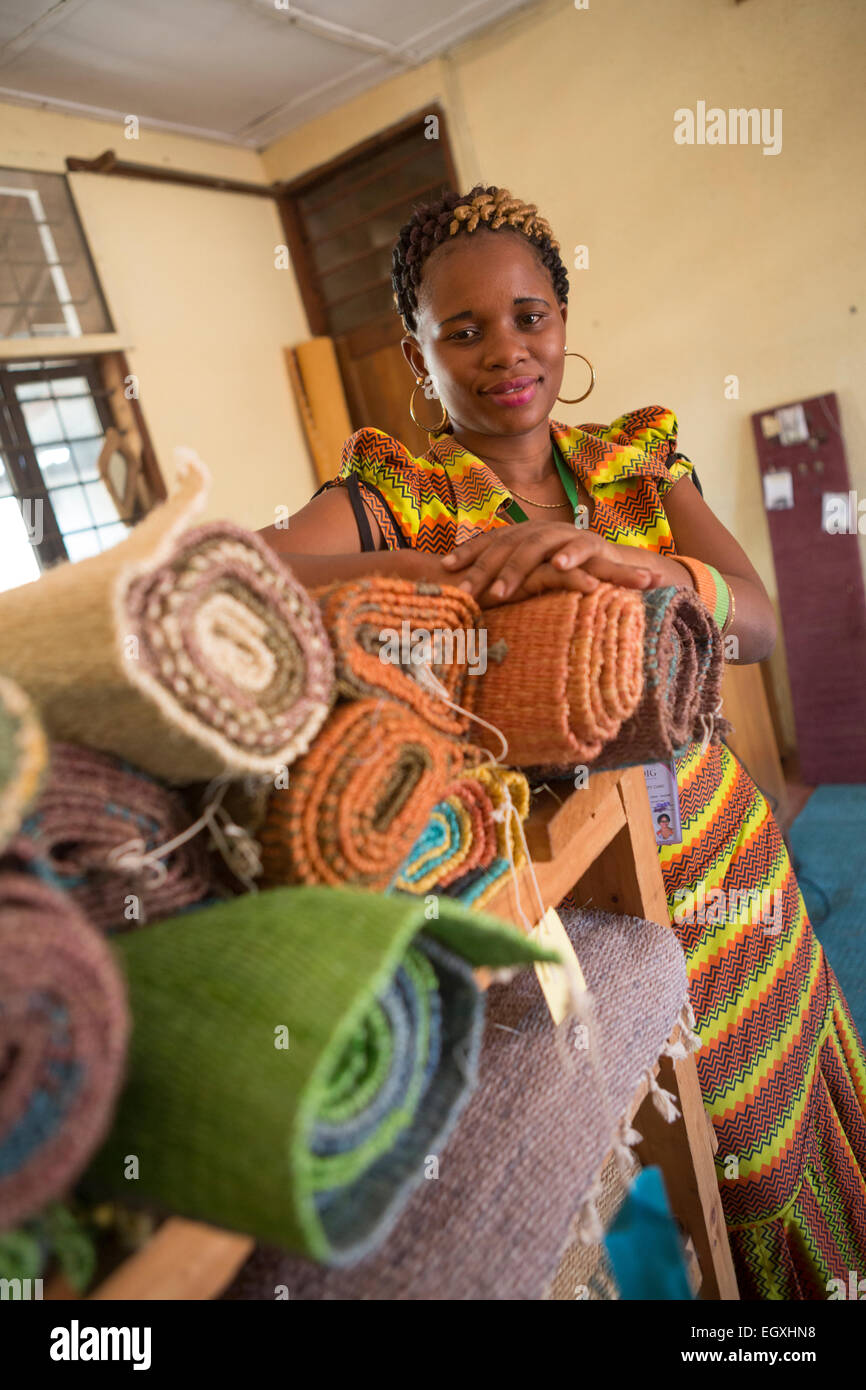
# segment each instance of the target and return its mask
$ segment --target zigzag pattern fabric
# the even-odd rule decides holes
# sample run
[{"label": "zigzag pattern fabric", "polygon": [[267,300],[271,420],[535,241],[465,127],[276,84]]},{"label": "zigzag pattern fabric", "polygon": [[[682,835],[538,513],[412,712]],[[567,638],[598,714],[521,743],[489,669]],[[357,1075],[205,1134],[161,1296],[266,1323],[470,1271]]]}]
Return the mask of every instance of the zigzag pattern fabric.
[{"label": "zigzag pattern fabric", "polygon": [[[847,1289],[850,1271],[866,1273],[866,1053],[830,966],[811,928],[784,843],[766,801],[726,745],[692,746],[676,760],[684,843],[659,849],[673,927],[682,942],[689,964],[691,1001],[704,1046],[695,1059],[718,1139],[717,1172],[742,1297],[777,1300],[827,1299],[834,1279]],[[388,548],[410,545],[436,554],[507,521],[501,513],[511,496],[487,466],[445,435],[433,438],[429,452],[418,460],[388,435],[365,428],[344,445],[341,481],[353,471],[382,528]],[[594,501],[589,527],[605,538],[673,555],[677,552],[661,499],[693,466],[676,452],[677,416],[663,407],[651,406],[619,416],[608,428],[594,423],[573,428],[550,420],[551,437]],[[772,933],[749,923],[749,907],[720,923],[675,920],[702,889],[720,888],[728,904],[733,892],[779,893]]]},{"label": "zigzag pattern fabric", "polygon": [[[742,1297],[756,1299],[826,1299],[836,1278],[848,1289],[848,1272],[866,1270],[866,1056],[833,972],[811,928],[787,852],[766,801],[724,744],[702,756],[697,745],[677,760],[684,843],[659,850],[670,910],[685,920],[673,922],[687,957],[691,998],[703,1047],[695,1058],[703,1095],[718,1137],[717,1171]],[[725,893],[726,912],[712,889]],[[732,893],[741,894],[732,913]],[[703,903],[694,895],[702,883]]]},{"label": "zigzag pattern fabric", "polygon": [[[503,512],[514,498],[489,467],[445,433],[432,438],[429,451],[416,458],[395,438],[371,426],[356,431],[343,446],[340,474],[326,486],[338,486],[355,473],[362,495],[379,522],[389,550],[404,545],[442,555],[481,531],[511,523]],[[674,458],[678,427],[674,412],[656,405],[625,414],[608,427],[596,424],[573,427],[550,420],[550,430],[565,462],[585,486],[595,502],[594,530],[603,527],[610,539],[638,543],[666,554],[674,549],[663,511],[659,517],[659,496],[691,469],[690,463]]]}]

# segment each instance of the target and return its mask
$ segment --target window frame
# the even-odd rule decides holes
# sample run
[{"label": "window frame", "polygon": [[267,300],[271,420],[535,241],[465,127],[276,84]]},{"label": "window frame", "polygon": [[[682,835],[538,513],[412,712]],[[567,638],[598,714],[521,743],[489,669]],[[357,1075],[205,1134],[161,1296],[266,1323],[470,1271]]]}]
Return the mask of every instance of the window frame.
[{"label": "window frame", "polygon": [[37,447],[30,438],[25,417],[14,388],[25,382],[83,377],[87,380],[93,402],[104,434],[111,428],[117,428],[108,403],[109,394],[102,382],[98,359],[91,357],[71,358],[61,366],[36,366],[11,364],[0,360],[0,448],[6,461],[6,470],[13,492],[20,505],[25,501],[42,501],[42,541],[31,541],[42,571],[70,559],[36,452]]}]

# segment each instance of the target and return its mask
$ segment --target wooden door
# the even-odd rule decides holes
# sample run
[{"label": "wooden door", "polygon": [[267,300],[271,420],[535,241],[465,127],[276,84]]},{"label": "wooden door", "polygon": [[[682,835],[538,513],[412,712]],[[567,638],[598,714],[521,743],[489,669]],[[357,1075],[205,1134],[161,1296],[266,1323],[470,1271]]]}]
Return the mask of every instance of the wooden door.
[{"label": "wooden door", "polygon": [[[287,185],[278,202],[312,333],[333,338],[353,428],[371,424],[397,437],[414,452],[423,452],[430,446],[426,433],[411,422],[408,404],[415,382],[399,343],[405,331],[394,304],[391,276],[391,252],[396,236],[417,205],[436,200],[448,188],[457,187],[443,111],[433,105]],[[442,416],[439,404],[418,392],[415,411],[423,421],[433,424]]]}]

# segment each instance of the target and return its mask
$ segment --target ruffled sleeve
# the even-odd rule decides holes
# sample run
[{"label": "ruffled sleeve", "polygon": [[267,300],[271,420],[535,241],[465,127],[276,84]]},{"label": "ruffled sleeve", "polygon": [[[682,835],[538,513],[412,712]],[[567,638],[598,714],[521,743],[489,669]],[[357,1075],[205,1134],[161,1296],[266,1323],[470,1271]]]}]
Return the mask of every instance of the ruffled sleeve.
[{"label": "ruffled sleeve", "polygon": [[376,427],[362,427],[346,440],[342,449],[340,470],[337,475],[319,488],[316,496],[334,487],[348,486],[350,494],[358,495],[374,515],[389,549],[401,548],[412,544],[417,525],[416,519],[419,487],[418,462],[400,441]]},{"label": "ruffled sleeve", "polygon": [[629,412],[613,421],[610,427],[610,437],[632,449],[639,449],[642,456],[639,471],[649,474],[655,479],[659,497],[663,498],[680,479],[693,473],[692,461],[677,450],[678,420],[674,411],[660,406],[652,406]]},{"label": "ruffled sleeve", "polygon": [[363,427],[352,434],[342,445],[340,468],[333,478],[321,485],[316,495],[333,487],[344,485],[353,474],[359,481],[375,487],[393,475],[395,469],[402,469],[413,462],[412,457],[400,442],[386,433],[373,427]]}]

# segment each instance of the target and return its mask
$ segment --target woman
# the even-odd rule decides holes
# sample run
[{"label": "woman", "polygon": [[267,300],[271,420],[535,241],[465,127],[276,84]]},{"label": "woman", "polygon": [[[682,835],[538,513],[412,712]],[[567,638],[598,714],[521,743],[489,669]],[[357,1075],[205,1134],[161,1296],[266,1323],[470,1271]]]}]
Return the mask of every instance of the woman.
[{"label": "woman", "polygon": [[[565,364],[568,282],[555,239],[537,210],[500,189],[478,187],[417,209],[398,237],[392,258],[395,300],[407,332],[402,347],[417,383],[410,402],[414,419],[420,385],[434,384],[440,404],[431,411],[431,448],[418,459],[382,431],[365,427],[346,441],[341,474],[292,519],[287,530],[266,529],[264,536],[307,585],[376,573],[462,585],[485,607],[553,589],[593,590],[601,580],[639,589],[673,584],[695,586],[714,608],[741,662],[760,661],[776,640],[773,610],[762,583],[742,549],[703,500],[688,460],[676,453],[677,417],[659,406],[633,411],[608,426],[565,427],[549,417],[559,397]],[[835,978],[812,931],[779,830],[763,797],[727,747],[693,745],[676,761],[683,839],[658,850],[673,923],[687,955],[692,1003],[704,1045],[696,1058],[702,1091],[718,1137],[718,1175],[742,1297],[775,1299],[827,1298],[829,1280],[866,1277],[866,1056]],[[705,892],[772,891],[781,910],[772,929],[749,922],[747,912],[708,913],[682,910]]]}]

